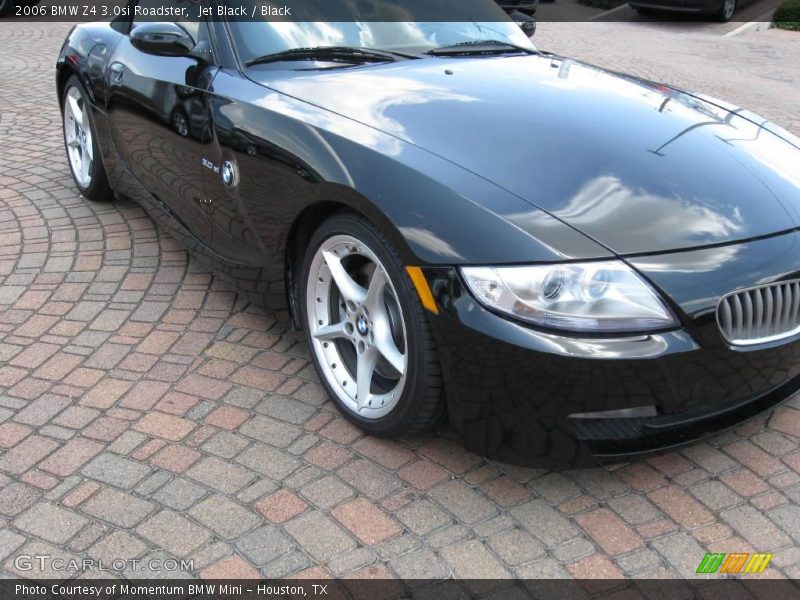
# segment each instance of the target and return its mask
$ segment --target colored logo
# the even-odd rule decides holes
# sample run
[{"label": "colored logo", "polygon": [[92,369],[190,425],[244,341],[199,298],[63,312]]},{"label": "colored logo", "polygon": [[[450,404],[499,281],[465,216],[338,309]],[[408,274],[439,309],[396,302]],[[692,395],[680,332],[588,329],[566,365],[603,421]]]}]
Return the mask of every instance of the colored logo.
[{"label": "colored logo", "polygon": [[698,573],[708,574],[719,573],[730,573],[734,574],[743,573],[762,573],[767,567],[773,557],[773,553],[707,553],[701,561],[696,571]]}]

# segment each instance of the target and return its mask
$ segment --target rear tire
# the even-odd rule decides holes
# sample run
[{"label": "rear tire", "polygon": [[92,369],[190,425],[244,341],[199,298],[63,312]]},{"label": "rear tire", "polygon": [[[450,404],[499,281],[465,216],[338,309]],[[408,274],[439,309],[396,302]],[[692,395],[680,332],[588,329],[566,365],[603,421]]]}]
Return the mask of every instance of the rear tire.
[{"label": "rear tire", "polygon": [[723,23],[728,22],[733,18],[737,5],[737,0],[723,0],[722,4],[719,10],[716,14],[716,20]]},{"label": "rear tire", "polygon": [[62,99],[63,125],[64,140],[68,163],[75,185],[84,197],[92,201],[108,201],[114,198],[103,163],[98,143],[97,131],[93,119],[87,95],[77,76],[73,75],[67,80]]},{"label": "rear tire", "polygon": [[341,213],[328,218],[312,235],[302,266],[300,301],[303,322],[311,355],[325,389],[346,418],[370,434],[389,437],[420,434],[433,428],[444,414],[444,406],[441,370],[433,334],[415,288],[397,253],[382,233],[365,218],[351,213]]}]

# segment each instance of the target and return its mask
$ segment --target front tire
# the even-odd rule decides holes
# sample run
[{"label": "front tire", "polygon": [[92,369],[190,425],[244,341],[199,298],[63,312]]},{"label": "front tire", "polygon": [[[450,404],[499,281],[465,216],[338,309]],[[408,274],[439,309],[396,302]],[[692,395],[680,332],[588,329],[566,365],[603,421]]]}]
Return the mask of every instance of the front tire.
[{"label": "front tire", "polygon": [[66,83],[62,100],[63,126],[65,148],[71,173],[76,186],[84,197],[93,201],[110,201],[113,196],[102,160],[98,144],[97,132],[93,120],[87,95],[78,78],[73,74]]},{"label": "front tire", "polygon": [[349,213],[340,213],[326,220],[312,236],[303,261],[300,296],[303,322],[312,358],[326,390],[345,417],[370,434],[385,437],[395,437],[422,433],[436,426],[444,411],[441,372],[433,335],[424,310],[412,282],[396,252],[378,229],[363,217]]}]

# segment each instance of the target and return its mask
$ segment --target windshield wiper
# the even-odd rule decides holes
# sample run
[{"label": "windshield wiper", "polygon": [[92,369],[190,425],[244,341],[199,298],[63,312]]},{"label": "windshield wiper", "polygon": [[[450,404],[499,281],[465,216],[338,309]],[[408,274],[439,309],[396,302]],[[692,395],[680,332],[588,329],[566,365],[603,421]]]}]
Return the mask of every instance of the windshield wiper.
[{"label": "windshield wiper", "polygon": [[460,56],[480,54],[488,55],[514,53],[539,54],[539,51],[531,48],[527,48],[503,41],[491,39],[475,40],[463,42],[451,45],[442,46],[429,50],[426,54],[437,56]]},{"label": "windshield wiper", "polygon": [[282,61],[305,60],[324,60],[354,63],[377,62],[395,62],[402,56],[406,55],[368,48],[341,46],[321,46],[318,47],[294,48],[255,58],[246,62],[246,66],[250,67],[255,65]]}]

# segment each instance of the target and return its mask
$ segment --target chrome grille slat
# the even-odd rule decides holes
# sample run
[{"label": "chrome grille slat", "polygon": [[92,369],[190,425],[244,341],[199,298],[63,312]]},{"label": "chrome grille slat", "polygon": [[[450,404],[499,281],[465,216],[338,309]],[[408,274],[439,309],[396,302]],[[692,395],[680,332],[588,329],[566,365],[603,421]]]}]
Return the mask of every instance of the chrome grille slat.
[{"label": "chrome grille slat", "polygon": [[734,325],[734,332],[737,338],[741,337],[742,333],[743,323],[743,313],[741,301],[739,295],[734,295],[732,301],[733,299]]},{"label": "chrome grille slat", "polygon": [[791,322],[798,322],[799,313],[800,309],[800,282],[796,282],[792,284],[793,290],[793,296],[794,300],[792,313],[790,318]]},{"label": "chrome grille slat", "polygon": [[765,288],[766,304],[765,327],[766,330],[764,335],[769,336],[772,334],[770,333],[773,311],[773,294],[771,288]]},{"label": "chrome grille slat", "polygon": [[782,329],[788,326],[792,309],[792,304],[793,300],[792,295],[792,288],[791,284],[789,284],[784,286],[784,298],[785,302],[783,314],[781,322],[781,327]]},{"label": "chrome grille slat", "polygon": [[723,337],[730,343],[740,345],[757,344],[780,339],[800,333],[800,279],[791,281],[771,284],[738,291],[725,296],[720,300],[717,310],[717,322]]},{"label": "chrome grille slat", "polygon": [[757,326],[756,329],[756,336],[761,336],[764,329],[764,303],[762,291],[759,288],[753,291],[756,298],[756,313],[755,318]]},{"label": "chrome grille slat", "polygon": [[753,304],[750,292],[743,294],[744,329],[748,331],[752,331],[754,323],[753,324],[754,317]]},{"label": "chrome grille slat", "polygon": [[718,311],[718,317],[720,321],[720,325],[723,331],[731,331],[732,327],[732,315],[729,298],[724,298],[720,304],[720,308]]}]

